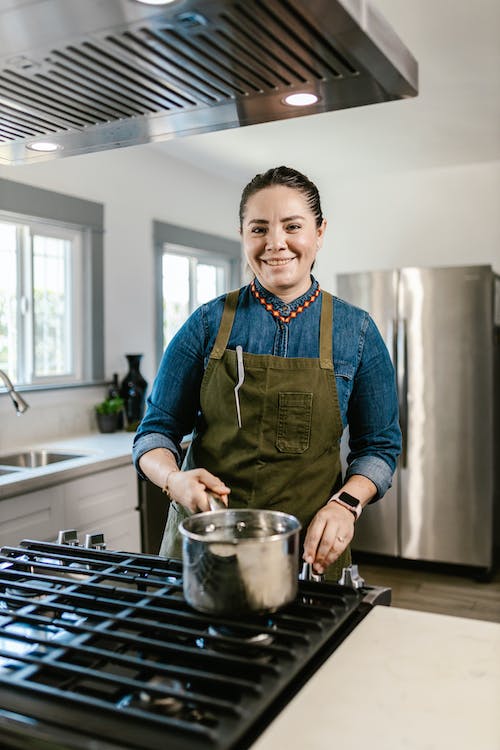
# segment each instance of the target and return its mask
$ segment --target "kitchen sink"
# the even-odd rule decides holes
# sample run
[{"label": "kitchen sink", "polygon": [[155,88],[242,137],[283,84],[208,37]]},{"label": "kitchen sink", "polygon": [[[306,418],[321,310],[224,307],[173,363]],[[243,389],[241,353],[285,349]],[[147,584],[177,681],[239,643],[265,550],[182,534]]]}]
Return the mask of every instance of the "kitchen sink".
[{"label": "kitchen sink", "polygon": [[[39,450],[29,450],[10,454],[2,456],[0,454],[0,466],[10,466],[24,468],[35,468],[42,467],[63,461],[71,460],[84,457],[85,454],[78,454],[59,451],[41,449]],[[10,470],[0,469],[0,472],[5,473]]]},{"label": "kitchen sink", "polygon": [[0,468],[0,476],[10,474],[16,473],[16,469],[12,469]]}]

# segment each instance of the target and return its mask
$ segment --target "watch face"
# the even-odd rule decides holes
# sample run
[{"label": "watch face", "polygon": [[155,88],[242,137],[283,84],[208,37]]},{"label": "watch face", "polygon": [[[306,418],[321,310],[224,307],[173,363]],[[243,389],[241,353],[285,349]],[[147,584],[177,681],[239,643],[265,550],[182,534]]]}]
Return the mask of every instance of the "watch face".
[{"label": "watch face", "polygon": [[360,503],[360,501],[355,498],[347,493],[343,492],[339,495],[339,499],[343,502],[354,508],[356,508]]}]

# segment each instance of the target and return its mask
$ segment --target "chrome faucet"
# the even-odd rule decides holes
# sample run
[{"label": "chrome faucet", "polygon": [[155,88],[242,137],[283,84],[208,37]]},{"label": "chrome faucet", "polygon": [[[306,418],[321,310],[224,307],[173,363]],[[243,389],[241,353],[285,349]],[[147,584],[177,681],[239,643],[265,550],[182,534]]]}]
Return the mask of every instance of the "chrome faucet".
[{"label": "chrome faucet", "polygon": [[0,370],[0,377],[3,381],[6,387],[10,397],[16,409],[17,414],[20,415],[24,413],[29,407],[21,395],[16,392],[7,374],[2,370]]}]

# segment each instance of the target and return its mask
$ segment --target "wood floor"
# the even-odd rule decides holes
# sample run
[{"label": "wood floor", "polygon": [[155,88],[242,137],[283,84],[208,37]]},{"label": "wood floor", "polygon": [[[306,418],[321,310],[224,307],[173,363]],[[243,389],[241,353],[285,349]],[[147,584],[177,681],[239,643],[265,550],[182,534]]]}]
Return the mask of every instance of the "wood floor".
[{"label": "wood floor", "polygon": [[357,555],[353,552],[353,561],[358,563],[360,573],[368,584],[389,586],[392,590],[392,606],[489,621],[500,622],[500,569],[489,583],[479,582],[466,573],[445,572],[437,566],[423,569],[413,564],[399,561],[375,560]]}]

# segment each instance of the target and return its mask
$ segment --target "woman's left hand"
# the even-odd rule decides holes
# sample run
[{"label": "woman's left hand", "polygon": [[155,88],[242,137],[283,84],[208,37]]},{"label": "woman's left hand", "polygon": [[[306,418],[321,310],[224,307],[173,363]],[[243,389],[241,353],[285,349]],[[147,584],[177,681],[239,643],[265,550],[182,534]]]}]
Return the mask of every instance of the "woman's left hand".
[{"label": "woman's left hand", "polygon": [[354,535],[354,515],[347,509],[334,502],[326,505],[318,511],[309,525],[305,539],[303,559],[307,562],[313,564],[314,571],[322,575],[328,566],[337,560],[347,547]]}]

